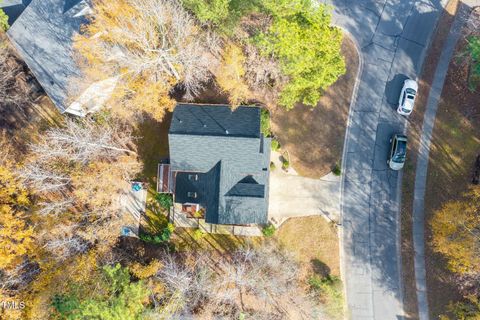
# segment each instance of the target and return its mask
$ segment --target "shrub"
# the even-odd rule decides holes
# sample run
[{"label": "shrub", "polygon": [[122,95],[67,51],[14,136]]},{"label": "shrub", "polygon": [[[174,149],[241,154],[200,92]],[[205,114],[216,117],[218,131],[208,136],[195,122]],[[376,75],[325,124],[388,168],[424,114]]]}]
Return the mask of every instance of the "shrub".
[{"label": "shrub", "polygon": [[272,224],[267,224],[269,225],[265,226],[262,228],[262,232],[265,237],[269,237],[273,236],[276,230],[275,226]]},{"label": "shrub", "polygon": [[340,176],[341,174],[341,169],[339,165],[337,164],[336,163],[332,170],[332,173],[337,176]]},{"label": "shrub", "polygon": [[193,213],[194,218],[200,218],[204,217],[204,213],[203,209],[201,209]]},{"label": "shrub", "polygon": [[280,143],[276,139],[272,139],[271,142],[271,149],[274,151],[279,151],[281,146],[280,147]]},{"label": "shrub", "polygon": [[199,228],[198,228],[192,233],[192,237],[197,241],[200,240],[206,236],[206,233],[202,230]]},{"label": "shrub", "polygon": [[149,243],[158,244],[168,242],[175,228],[173,224],[169,223],[162,231],[160,234],[153,235],[147,234],[140,234],[139,238],[143,241]]},{"label": "shrub", "polygon": [[156,201],[157,201],[161,208],[166,209],[164,210],[169,210],[170,208],[173,204],[173,200],[172,195],[164,193],[157,193],[155,196]]},{"label": "shrub", "polygon": [[266,137],[270,137],[271,135],[270,115],[268,110],[266,109],[261,109],[261,115],[260,122],[261,130],[262,134]]},{"label": "shrub", "polygon": [[282,161],[282,169],[287,170],[290,166],[289,161],[287,159],[283,158]]},{"label": "shrub", "polygon": [[313,292],[321,301],[323,305],[324,312],[328,315],[330,319],[343,319],[343,304],[342,283],[339,277],[329,275],[323,278],[317,275],[314,275],[308,279],[308,283],[310,287]]},{"label": "shrub", "polygon": [[470,68],[469,88],[471,91],[475,91],[480,82],[480,36],[471,36],[467,38],[468,43],[467,48],[467,52],[470,58],[471,63]]},{"label": "shrub", "polygon": [[[0,10],[0,31],[7,31],[10,26],[9,25],[8,20],[9,18],[7,14],[1,9]],[[2,2],[1,0],[0,2]]]},{"label": "shrub", "polygon": [[274,162],[270,162],[270,169],[271,171],[275,170],[276,167]]},{"label": "shrub", "polygon": [[[458,302],[452,302],[448,305],[448,309],[455,317],[454,319],[466,319],[464,320],[470,319],[472,320],[480,318],[480,303],[479,298],[473,295],[471,295],[464,297],[464,301]],[[446,320],[453,319],[445,315],[443,315],[439,318],[442,320]]]},{"label": "shrub", "polygon": [[139,279],[145,279],[149,278],[157,273],[160,268],[162,267],[162,263],[158,260],[154,258],[151,262],[146,265],[143,265],[137,262],[133,263],[130,267],[130,272],[134,275]]}]

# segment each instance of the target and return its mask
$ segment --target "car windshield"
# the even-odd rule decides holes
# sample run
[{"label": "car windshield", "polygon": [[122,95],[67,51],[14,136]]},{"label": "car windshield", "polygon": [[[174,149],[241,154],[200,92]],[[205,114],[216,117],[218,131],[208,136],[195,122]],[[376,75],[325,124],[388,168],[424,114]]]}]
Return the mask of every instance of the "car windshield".
[{"label": "car windshield", "polygon": [[406,141],[401,140],[397,140],[397,145],[396,149],[392,158],[392,161],[399,163],[403,163],[405,161],[406,155]]},{"label": "car windshield", "polygon": [[415,95],[416,93],[416,91],[415,90],[411,88],[407,88],[406,91],[407,94]]}]

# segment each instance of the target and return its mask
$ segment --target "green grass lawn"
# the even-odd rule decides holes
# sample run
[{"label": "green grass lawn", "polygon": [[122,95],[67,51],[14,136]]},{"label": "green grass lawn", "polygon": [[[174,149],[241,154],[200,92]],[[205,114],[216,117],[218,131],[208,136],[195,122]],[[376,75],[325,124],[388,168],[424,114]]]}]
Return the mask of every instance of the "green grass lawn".
[{"label": "green grass lawn", "polygon": [[166,227],[168,222],[166,210],[161,209],[154,197],[156,193],[157,171],[157,167],[159,162],[168,158],[168,134],[171,118],[170,112],[165,117],[161,123],[146,115],[144,121],[138,124],[135,129],[135,134],[138,138],[137,143],[137,147],[139,158],[143,165],[143,170],[138,178],[147,183],[148,187],[147,192],[147,206],[145,214],[141,221],[141,227],[143,231],[152,234],[157,234]]},{"label": "green grass lawn", "polygon": [[311,273],[316,273],[322,276],[331,275],[340,276],[339,257],[339,245],[337,232],[335,228],[321,216],[308,216],[310,217],[291,218],[281,225],[277,232],[275,237],[284,248],[294,254],[301,266],[304,277],[308,277]]},{"label": "green grass lawn", "polygon": [[145,120],[136,126],[135,135],[140,138],[137,141],[137,145],[139,157],[143,165],[143,170],[140,178],[144,181],[149,183],[149,194],[151,195],[155,192],[156,185],[157,167],[159,162],[168,158],[169,154],[168,138],[168,134],[171,118],[171,113],[168,113],[160,123],[158,121],[145,115]]},{"label": "green grass lawn", "polygon": [[[332,320],[343,318],[343,295],[342,284],[339,278],[340,272],[339,249],[339,241],[337,231],[333,225],[320,216],[309,216],[311,217],[292,218],[286,221],[278,230],[275,237],[281,246],[294,255],[300,265],[300,277],[305,284],[307,290],[313,290],[315,298],[320,302],[322,311]],[[336,281],[329,281],[334,278]]]}]

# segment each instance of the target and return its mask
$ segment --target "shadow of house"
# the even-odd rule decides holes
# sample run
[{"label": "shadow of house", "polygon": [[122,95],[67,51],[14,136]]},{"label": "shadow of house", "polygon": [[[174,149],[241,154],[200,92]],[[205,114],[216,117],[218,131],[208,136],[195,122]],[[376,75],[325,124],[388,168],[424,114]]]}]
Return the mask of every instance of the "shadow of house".
[{"label": "shadow of house", "polygon": [[203,208],[206,223],[230,225],[240,225],[263,224],[267,223],[270,144],[270,139],[264,137],[260,130],[260,107],[240,107],[233,111],[227,105],[213,106],[181,104],[174,109],[169,133],[170,167],[174,181],[174,201],[186,209],[193,207],[195,212]]}]

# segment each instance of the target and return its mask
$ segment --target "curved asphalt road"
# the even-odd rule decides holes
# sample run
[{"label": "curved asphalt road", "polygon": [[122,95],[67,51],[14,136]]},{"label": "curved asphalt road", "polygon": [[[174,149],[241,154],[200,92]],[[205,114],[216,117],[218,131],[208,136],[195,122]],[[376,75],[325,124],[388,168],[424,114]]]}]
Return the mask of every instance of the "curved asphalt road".
[{"label": "curved asphalt road", "polygon": [[401,174],[387,169],[386,163],[390,136],[395,133],[404,132],[407,121],[396,113],[395,107],[404,78],[415,78],[420,71],[433,30],[446,2],[441,0],[321,0],[334,6],[334,23],[347,30],[358,43],[363,62],[363,68],[359,77],[357,96],[351,107],[343,161],[342,215],[343,219],[343,273],[345,280],[349,318],[354,319],[376,319],[380,320],[399,319],[404,318],[401,280],[399,212]]}]

